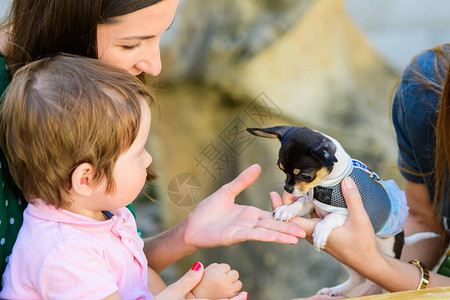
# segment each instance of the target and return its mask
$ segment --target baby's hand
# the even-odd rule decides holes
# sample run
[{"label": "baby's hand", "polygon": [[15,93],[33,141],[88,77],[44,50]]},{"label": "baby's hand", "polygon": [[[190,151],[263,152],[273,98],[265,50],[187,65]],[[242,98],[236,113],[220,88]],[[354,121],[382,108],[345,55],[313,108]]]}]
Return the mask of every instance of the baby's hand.
[{"label": "baby's hand", "polygon": [[205,268],[203,277],[199,284],[192,290],[192,294],[197,298],[216,299],[230,298],[236,295],[240,291],[242,287],[242,283],[239,279],[239,274],[236,270],[232,270],[228,264],[220,264],[214,263]]}]

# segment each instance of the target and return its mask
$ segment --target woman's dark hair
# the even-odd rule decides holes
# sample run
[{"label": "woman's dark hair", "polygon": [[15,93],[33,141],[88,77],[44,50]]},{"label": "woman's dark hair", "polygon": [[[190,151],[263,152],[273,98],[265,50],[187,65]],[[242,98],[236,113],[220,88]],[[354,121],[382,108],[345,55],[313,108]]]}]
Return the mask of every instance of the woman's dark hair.
[{"label": "woman's dark hair", "polygon": [[8,41],[4,55],[7,61],[9,69],[12,75],[21,67],[30,62],[46,57],[53,56],[60,53],[66,53],[84,56],[97,59],[97,25],[113,23],[115,18],[155,4],[163,0],[13,0],[10,12],[1,29],[8,34]]},{"label": "woman's dark hair", "polygon": [[[435,124],[434,125],[436,138],[435,149],[435,157],[434,168],[432,173],[435,185],[433,196],[433,204],[439,211],[443,210],[445,197],[450,197],[450,145],[450,44],[443,44],[432,49],[435,55],[434,67],[435,77],[433,81],[425,77],[417,71],[416,74],[416,80],[427,88],[436,92],[440,98],[436,114]],[[415,70],[419,70],[417,63],[414,58]]]},{"label": "woman's dark hair", "polygon": [[435,167],[434,171],[436,180],[436,185],[434,199],[434,204],[442,207],[445,196],[450,197],[450,129],[450,68],[449,66],[447,73],[442,92],[439,104],[436,122],[436,150]]}]

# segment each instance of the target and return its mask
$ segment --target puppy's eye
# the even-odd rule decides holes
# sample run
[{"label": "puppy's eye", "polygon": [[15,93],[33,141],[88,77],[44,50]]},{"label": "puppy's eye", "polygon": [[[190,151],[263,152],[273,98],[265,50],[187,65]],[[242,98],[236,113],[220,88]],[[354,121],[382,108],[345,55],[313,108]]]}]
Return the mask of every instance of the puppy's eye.
[{"label": "puppy's eye", "polygon": [[313,178],[311,178],[313,177],[305,174],[298,174],[297,176],[300,180],[308,182],[312,181]]}]

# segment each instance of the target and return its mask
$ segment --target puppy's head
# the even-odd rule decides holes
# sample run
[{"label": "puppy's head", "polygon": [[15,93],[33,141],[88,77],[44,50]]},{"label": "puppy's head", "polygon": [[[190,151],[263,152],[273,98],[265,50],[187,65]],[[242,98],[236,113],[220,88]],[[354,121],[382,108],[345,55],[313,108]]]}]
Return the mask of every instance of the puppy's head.
[{"label": "puppy's head", "polygon": [[330,173],[334,164],[337,160],[335,156],[336,148],[335,144],[321,133],[305,127],[283,126],[266,128],[247,128],[247,130],[254,135],[266,138],[277,139],[281,140],[281,146],[279,153],[278,166],[286,175],[286,179],[284,189],[295,196],[299,197],[305,194],[311,189],[320,183],[320,181]]}]

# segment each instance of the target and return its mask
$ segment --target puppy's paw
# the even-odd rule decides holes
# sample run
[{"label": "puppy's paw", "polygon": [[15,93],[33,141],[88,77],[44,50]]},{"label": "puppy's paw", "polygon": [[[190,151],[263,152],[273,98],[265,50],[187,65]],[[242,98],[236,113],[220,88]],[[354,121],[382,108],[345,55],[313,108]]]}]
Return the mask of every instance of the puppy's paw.
[{"label": "puppy's paw", "polygon": [[315,227],[313,234],[313,240],[314,246],[316,250],[320,250],[324,249],[327,242],[328,236],[330,235],[332,228],[328,226],[323,222],[319,222]]},{"label": "puppy's paw", "polygon": [[335,287],[330,287],[332,288],[323,288],[316,293],[319,295],[325,295],[333,297],[340,296],[345,292],[340,289]]},{"label": "puppy's paw", "polygon": [[273,215],[275,220],[286,221],[288,221],[294,218],[297,214],[297,209],[290,205],[284,205],[279,207],[274,210]]}]

